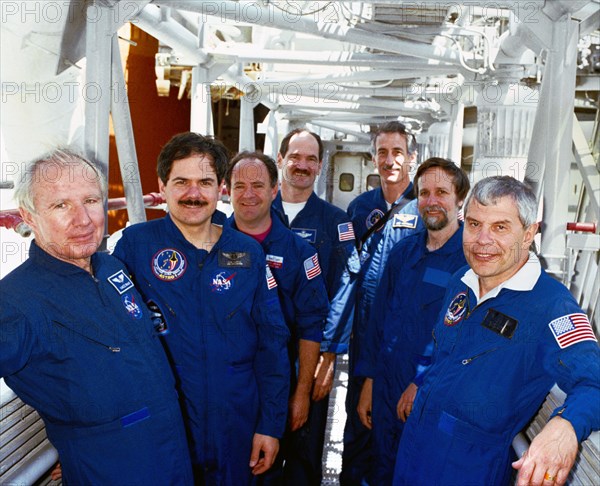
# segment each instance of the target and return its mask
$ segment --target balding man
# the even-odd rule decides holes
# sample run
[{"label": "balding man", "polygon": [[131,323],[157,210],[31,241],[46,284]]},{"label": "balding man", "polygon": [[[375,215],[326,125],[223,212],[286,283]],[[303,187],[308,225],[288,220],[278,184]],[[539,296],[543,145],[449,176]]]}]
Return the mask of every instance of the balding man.
[{"label": "balding man", "polygon": [[149,311],[121,263],[109,255],[97,252],[104,234],[106,181],[98,167],[70,150],[56,150],[29,165],[16,192],[21,214],[36,236],[29,250],[29,259],[0,282],[0,374],[21,399],[36,409],[44,421],[49,439],[59,452],[65,484],[161,485],[193,484],[189,455],[173,377]]}]

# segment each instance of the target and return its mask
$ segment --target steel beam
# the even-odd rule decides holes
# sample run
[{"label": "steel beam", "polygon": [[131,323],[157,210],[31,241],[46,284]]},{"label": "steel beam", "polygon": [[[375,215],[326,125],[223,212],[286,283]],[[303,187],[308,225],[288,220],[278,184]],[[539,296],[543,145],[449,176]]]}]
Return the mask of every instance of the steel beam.
[{"label": "steel beam", "polygon": [[249,100],[247,96],[243,96],[240,100],[240,110],[239,133],[239,141],[238,150],[241,151],[246,150],[251,151],[255,151],[255,144],[254,115],[253,111],[256,104]]},{"label": "steel beam", "polygon": [[456,50],[444,47],[399,40],[390,36],[381,35],[377,36],[370,32],[337,23],[330,23],[322,21],[313,21],[300,15],[293,9],[281,10],[261,2],[241,3],[225,0],[219,2],[191,0],[157,0],[156,4],[200,13],[202,22],[208,16],[268,27],[297,32],[364,46],[379,50],[456,65],[460,65],[460,53]]},{"label": "steel beam", "polygon": [[191,104],[190,127],[191,131],[205,135],[214,135],[214,131],[210,85],[210,80],[208,78],[207,70],[199,66],[192,68],[192,91]]},{"label": "steel beam", "polygon": [[112,82],[113,94],[111,98],[111,111],[114,128],[122,182],[127,203],[128,221],[133,224],[146,221],[141,182],[133,129],[129,107],[129,103],[117,37],[113,35],[112,44]]},{"label": "steel beam", "polygon": [[[88,9],[94,9],[94,13],[89,15],[86,25],[86,80],[83,89],[83,94],[85,101],[85,118],[84,143],[86,155],[101,165],[106,175],[108,176],[109,143],[109,122],[111,87],[111,63],[112,41],[113,35],[112,31],[113,25],[110,14],[110,8],[94,5],[88,5]],[[96,9],[104,9],[96,20],[89,20],[96,18]]]},{"label": "steel beam", "polygon": [[186,61],[193,65],[204,64],[210,60],[210,56],[198,47],[198,39],[194,34],[170,17],[165,19],[161,13],[161,9],[155,5],[150,4],[140,11],[136,18],[136,25],[143,30],[170,47],[180,54],[184,56]]},{"label": "steel beam", "polygon": [[532,185],[538,196],[542,196],[544,213],[540,255],[548,272],[563,281],[565,274],[564,264],[566,251],[565,228],[568,218],[569,184],[569,174],[572,157],[572,148],[574,97],[577,65],[578,24],[566,13],[561,19],[551,23],[551,36],[552,44],[548,52],[530,146],[525,179]]}]

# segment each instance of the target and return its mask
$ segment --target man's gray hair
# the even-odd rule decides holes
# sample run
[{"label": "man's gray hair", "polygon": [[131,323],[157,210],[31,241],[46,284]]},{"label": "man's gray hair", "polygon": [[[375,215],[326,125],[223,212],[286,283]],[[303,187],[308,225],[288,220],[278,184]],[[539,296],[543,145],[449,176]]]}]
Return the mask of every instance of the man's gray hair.
[{"label": "man's gray hair", "polygon": [[516,203],[520,221],[526,228],[537,221],[538,204],[535,195],[529,186],[509,176],[493,176],[481,180],[474,185],[466,200],[464,213],[467,217],[470,202],[473,199],[483,206],[487,206],[496,204],[498,200],[504,197],[509,197]]},{"label": "man's gray hair", "polygon": [[72,150],[65,148],[57,148],[29,162],[24,169],[14,194],[14,197],[19,206],[31,212],[35,212],[34,201],[34,184],[46,178],[49,180],[57,180],[60,173],[66,169],[70,174],[75,166],[82,166],[84,169],[84,175],[91,181],[96,181],[100,189],[104,202],[106,202],[107,196],[107,180],[101,168],[95,163],[90,161],[83,156]]}]

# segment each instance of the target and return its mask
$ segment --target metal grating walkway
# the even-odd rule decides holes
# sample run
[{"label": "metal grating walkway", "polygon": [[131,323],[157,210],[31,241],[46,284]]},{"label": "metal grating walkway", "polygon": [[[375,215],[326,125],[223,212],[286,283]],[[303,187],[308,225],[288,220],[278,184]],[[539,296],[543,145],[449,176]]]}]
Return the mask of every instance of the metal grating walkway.
[{"label": "metal grating walkway", "polygon": [[322,486],[335,486],[339,485],[339,476],[342,464],[343,434],[346,419],[345,406],[348,378],[348,355],[343,355],[337,357],[336,371],[334,381],[334,386],[330,398],[327,423],[325,437],[325,443],[323,457],[323,477]]}]

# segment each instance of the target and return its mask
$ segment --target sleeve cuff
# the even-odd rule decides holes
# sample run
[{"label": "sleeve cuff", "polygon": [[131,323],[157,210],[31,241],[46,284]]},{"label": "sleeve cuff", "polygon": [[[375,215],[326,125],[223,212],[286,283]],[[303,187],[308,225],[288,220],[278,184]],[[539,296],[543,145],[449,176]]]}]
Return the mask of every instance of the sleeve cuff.
[{"label": "sleeve cuff", "polygon": [[590,434],[592,430],[590,425],[582,417],[578,417],[577,414],[570,414],[567,408],[563,405],[554,410],[549,419],[550,420],[555,417],[558,416],[570,422],[576,434],[578,442],[580,443],[587,438]]}]

